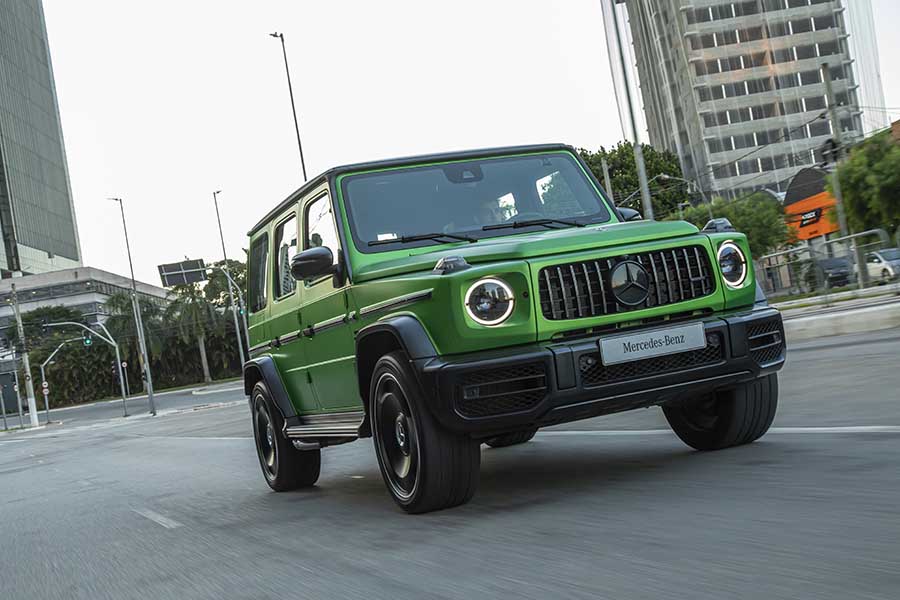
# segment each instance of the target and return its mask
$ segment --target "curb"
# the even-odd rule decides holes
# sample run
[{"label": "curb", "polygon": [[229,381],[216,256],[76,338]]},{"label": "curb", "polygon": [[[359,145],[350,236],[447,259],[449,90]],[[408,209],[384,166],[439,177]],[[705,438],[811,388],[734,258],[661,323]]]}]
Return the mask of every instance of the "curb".
[{"label": "curb", "polygon": [[788,342],[794,342],[839,335],[869,332],[900,327],[900,302],[883,306],[877,306],[866,308],[852,309],[845,311],[795,318],[784,321],[785,334]]}]

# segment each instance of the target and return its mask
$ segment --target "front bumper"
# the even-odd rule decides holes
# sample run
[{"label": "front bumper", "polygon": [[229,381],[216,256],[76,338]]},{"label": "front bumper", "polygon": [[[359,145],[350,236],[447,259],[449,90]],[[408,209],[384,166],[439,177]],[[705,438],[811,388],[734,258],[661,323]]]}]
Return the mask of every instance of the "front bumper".
[{"label": "front bumper", "polygon": [[781,313],[765,306],[750,310],[701,318],[707,338],[706,349],[606,366],[599,361],[598,336],[557,343],[538,344],[415,361],[422,386],[429,397],[433,414],[443,426],[455,432],[484,437],[531,427],[540,427],[638,408],[680,401],[684,398],[739,384],[779,370],[784,364],[786,349]]}]

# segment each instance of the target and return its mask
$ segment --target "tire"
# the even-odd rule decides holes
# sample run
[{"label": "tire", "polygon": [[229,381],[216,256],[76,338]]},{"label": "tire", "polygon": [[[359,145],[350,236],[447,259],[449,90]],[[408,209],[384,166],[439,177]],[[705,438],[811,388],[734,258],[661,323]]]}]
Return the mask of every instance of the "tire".
[{"label": "tire", "polygon": [[532,428],[515,432],[504,434],[487,439],[485,443],[492,448],[499,448],[526,443],[534,437],[538,428]]},{"label": "tire", "polygon": [[404,353],[394,352],[381,357],[375,365],[370,386],[370,416],[373,441],[380,469],[389,492],[396,503],[407,513],[423,513],[448,508],[466,503],[474,495],[478,482],[480,463],[480,444],[464,436],[456,435],[444,429],[435,421],[426,405],[426,400]]},{"label": "tire", "polygon": [[254,436],[259,460],[266,482],[274,491],[283,492],[313,486],[320,476],[321,453],[319,449],[302,451],[295,448],[292,442],[283,435],[284,419],[275,405],[264,382],[257,382],[252,390],[253,408],[252,415]]},{"label": "tire", "polygon": [[772,374],[730,390],[716,393],[677,405],[663,407],[665,417],[678,437],[689,446],[698,450],[715,450],[749,443],[758,439],[767,432],[772,423],[777,409],[778,391],[777,375]]},{"label": "tire", "polygon": [[891,276],[887,269],[883,269],[881,275],[881,284],[883,285],[887,285],[889,284],[891,280]]}]

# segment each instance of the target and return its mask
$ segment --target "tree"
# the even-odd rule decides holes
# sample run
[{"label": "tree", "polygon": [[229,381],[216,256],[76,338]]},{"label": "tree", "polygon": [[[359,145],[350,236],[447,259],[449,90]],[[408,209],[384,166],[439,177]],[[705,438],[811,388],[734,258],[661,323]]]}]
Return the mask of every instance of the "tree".
[{"label": "tree", "polygon": [[[602,166],[602,159],[606,158],[609,168],[612,191],[616,204],[622,204],[629,195],[634,194],[628,205],[634,207],[640,207],[640,193],[633,193],[639,189],[639,185],[633,145],[630,141],[623,141],[610,150],[603,148],[595,152],[580,148],[579,153],[600,182],[604,182]],[[651,199],[655,215],[659,218],[677,211],[678,203],[687,199],[686,185],[682,182],[668,181],[657,179],[649,183]],[[648,180],[663,173],[675,177],[683,177],[679,161],[676,155],[671,152],[657,149],[649,145],[642,145]]]},{"label": "tree", "polygon": [[206,339],[209,330],[215,329],[220,318],[213,306],[206,298],[196,284],[175,287],[175,298],[168,308],[167,312],[168,320],[177,326],[181,339],[187,343],[195,339],[200,358],[204,382],[208,383],[212,381],[206,350]]},{"label": "tree", "polygon": [[[900,145],[893,141],[890,130],[872,137],[853,148],[848,159],[838,170],[845,208],[850,227],[857,232],[878,228],[887,229],[889,233],[897,230],[900,225]],[[828,189],[833,192],[833,175],[829,178]]]},{"label": "tree", "polygon": [[[211,266],[216,267],[210,271],[208,281],[204,289],[204,294],[207,300],[218,307],[224,307],[229,306],[230,302],[228,292],[228,281],[220,267],[224,266],[225,260],[216,262]],[[240,289],[242,294],[246,294],[246,263],[237,260],[229,259],[227,263],[230,275],[237,284]],[[237,296],[234,302],[239,303]]]},{"label": "tree", "polygon": [[[779,201],[767,193],[758,192],[731,202],[718,197],[713,200],[712,209],[715,216],[727,218],[738,231],[746,234],[754,257],[758,258],[775,250],[794,242],[794,231],[785,223],[783,207]],[[709,220],[708,206],[701,205],[684,208],[684,220],[702,228]],[[673,215],[670,220],[678,219],[679,215]]]}]

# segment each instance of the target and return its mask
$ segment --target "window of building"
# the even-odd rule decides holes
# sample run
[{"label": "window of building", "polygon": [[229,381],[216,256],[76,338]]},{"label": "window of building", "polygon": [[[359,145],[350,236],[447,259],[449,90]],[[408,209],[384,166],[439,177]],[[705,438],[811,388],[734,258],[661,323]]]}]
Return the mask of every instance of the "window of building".
[{"label": "window of building", "polygon": [[771,12],[786,9],[785,0],[762,0],[763,9],[767,12]]},{"label": "window of building", "polygon": [[833,15],[826,15],[828,16],[816,17],[813,19],[815,30],[818,31],[837,27],[835,19]]},{"label": "window of building", "polygon": [[810,97],[804,98],[805,111],[824,110],[827,106],[826,98],[823,96],[816,96],[814,97]]},{"label": "window of building", "polygon": [[813,58],[815,58],[817,54],[817,50],[815,45],[805,45],[801,46],[798,46],[795,48],[797,60],[803,60]]},{"label": "window of building", "polygon": [[759,3],[755,0],[746,1],[735,3],[734,10],[736,16],[745,16],[754,15],[759,13]]},{"label": "window of building", "polygon": [[310,203],[306,208],[305,231],[305,248],[326,247],[332,251],[333,263],[337,263],[339,245],[337,239],[335,223],[330,200],[328,194],[323,194]]},{"label": "window of building", "polygon": [[738,169],[740,174],[742,175],[758,173],[760,172],[760,168],[759,163],[757,159],[753,159],[751,160],[740,161],[738,164]]},{"label": "window of building", "polygon": [[723,179],[736,176],[737,174],[737,167],[733,162],[728,164],[719,166],[713,168],[714,175],[716,179]]},{"label": "window of building", "polygon": [[830,123],[827,121],[820,120],[810,124],[809,127],[810,136],[813,137],[827,136],[831,135],[831,130]]},{"label": "window of building", "polygon": [[266,285],[268,246],[268,235],[264,234],[259,237],[251,244],[249,256],[249,308],[250,312],[257,312],[266,307],[267,301]]},{"label": "window of building", "polygon": [[715,34],[717,46],[732,45],[738,43],[738,37],[737,30],[728,30]]},{"label": "window of building", "polygon": [[296,215],[291,217],[276,227],[274,238],[275,242],[275,262],[273,287],[275,299],[286,296],[294,291],[296,286],[296,281],[291,274],[291,260],[298,250],[298,232]]},{"label": "window of building", "polygon": [[792,20],[791,19],[790,23],[792,34],[804,33],[812,31],[812,20],[808,18]]},{"label": "window of building", "polygon": [[835,41],[830,42],[823,42],[818,44],[818,56],[828,56],[841,53],[839,42]]},{"label": "window of building", "polygon": [[759,40],[764,38],[762,25],[741,30],[740,35],[741,42],[747,42]]},{"label": "window of building", "polygon": [[795,8],[804,7],[809,5],[809,0],[788,0],[788,8]]},{"label": "window of building", "polygon": [[810,85],[814,84],[821,83],[821,73],[817,70],[812,70],[808,71],[800,72],[800,79],[801,85]]},{"label": "window of building", "polygon": [[772,38],[775,37],[781,37],[785,36],[790,35],[790,30],[788,24],[784,22],[779,22],[777,23],[769,23],[766,25],[767,29],[768,37]]}]

